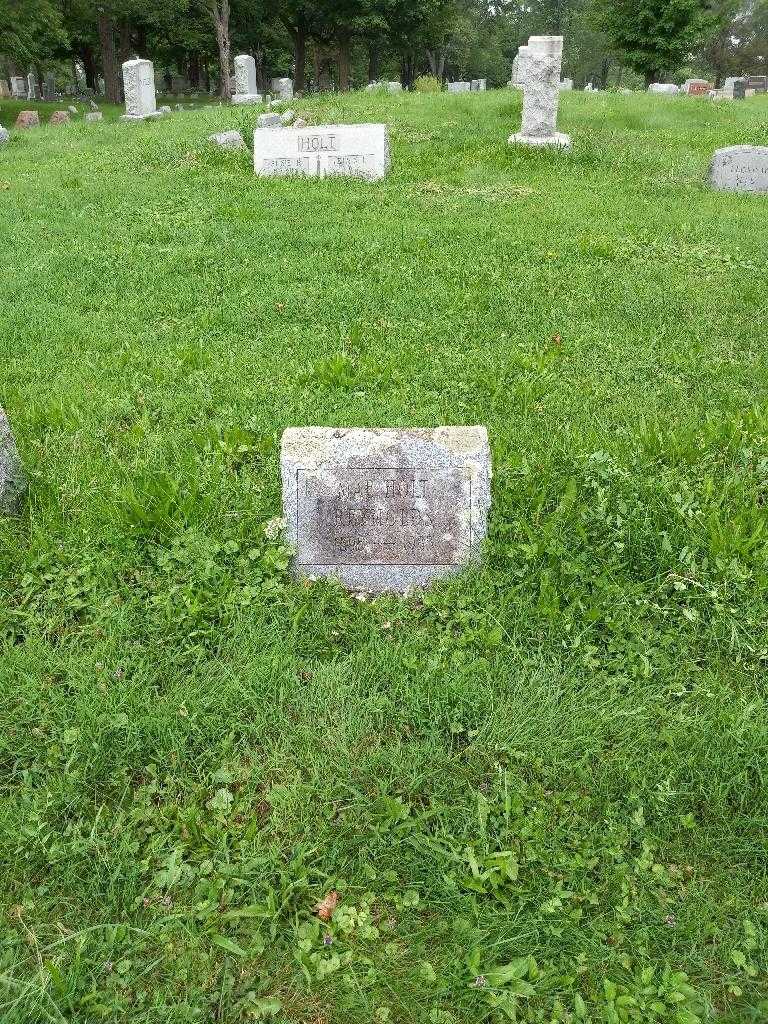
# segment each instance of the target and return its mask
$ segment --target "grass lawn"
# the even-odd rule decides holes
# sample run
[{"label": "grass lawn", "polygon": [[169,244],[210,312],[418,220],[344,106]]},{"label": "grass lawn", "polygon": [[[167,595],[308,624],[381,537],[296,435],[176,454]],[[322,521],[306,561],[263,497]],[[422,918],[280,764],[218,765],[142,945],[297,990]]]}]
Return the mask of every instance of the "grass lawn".
[{"label": "grass lawn", "polygon": [[[559,126],[575,139],[572,155],[510,150],[505,141],[521,120],[518,92],[463,96],[332,96],[293,103],[311,122],[385,120],[390,125],[394,169],[384,182],[255,179],[246,154],[217,152],[204,141],[212,131],[253,126],[257,109],[212,107],[147,124],[73,124],[16,133],[0,151],[0,392],[30,477],[30,501],[21,519],[0,521],[0,1019],[6,1024],[45,1022],[391,1024],[760,1022],[768,1017],[767,707],[766,703],[768,540],[768,198],[709,191],[705,172],[715,147],[768,141],[768,98],[729,103],[647,96],[563,94]],[[414,598],[359,601],[330,583],[293,583],[285,547],[263,530],[280,509],[277,443],[287,425],[433,425],[485,423],[494,455],[492,522],[485,566]],[[329,924],[313,908],[334,889],[340,904]],[[12,127],[19,104],[1,103],[0,122]]]}]

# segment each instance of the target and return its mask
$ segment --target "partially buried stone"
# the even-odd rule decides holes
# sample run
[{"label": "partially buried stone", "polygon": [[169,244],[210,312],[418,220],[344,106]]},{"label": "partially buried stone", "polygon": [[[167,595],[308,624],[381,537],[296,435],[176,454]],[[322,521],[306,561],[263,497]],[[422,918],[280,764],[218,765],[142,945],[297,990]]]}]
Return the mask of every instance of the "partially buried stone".
[{"label": "partially buried stone", "polygon": [[246,148],[245,142],[240,132],[236,130],[232,130],[214,134],[209,136],[209,140],[220,148],[234,150]]},{"label": "partially buried stone", "polygon": [[716,150],[710,167],[709,178],[714,189],[759,194],[768,193],[768,146],[739,145]]},{"label": "partially buried stone", "polygon": [[94,112],[93,110],[86,113],[84,117],[85,122],[90,123],[94,123],[103,121],[103,115],[101,111],[95,110]]},{"label": "partially buried stone", "polygon": [[0,407],[0,513],[12,515],[18,513],[26,486],[26,479],[21,465],[13,435],[5,412]]},{"label": "partially buried stone", "polygon": [[263,114],[258,117],[258,128],[275,128],[283,126],[280,114],[276,113],[269,113],[267,114]]},{"label": "partially buried stone", "polygon": [[78,109],[74,105],[70,105],[67,109],[70,114],[77,115],[78,113]]},{"label": "partially buried stone", "polygon": [[280,115],[283,126],[288,126],[294,121],[295,117],[295,112],[289,108]]},{"label": "partially buried stone", "polygon": [[7,143],[10,139],[10,134],[8,130],[1,125],[0,126],[0,144]]},{"label": "partially buried stone", "polygon": [[49,124],[54,125],[58,125],[68,123],[70,122],[70,116],[68,112],[63,110],[59,111],[54,111],[49,118]]},{"label": "partially buried stone", "polygon": [[486,534],[490,495],[491,463],[487,432],[483,426],[426,429],[328,428],[323,427],[289,428],[283,434],[281,452],[283,499],[287,538],[296,547],[295,572],[298,576],[331,576],[352,589],[371,593],[400,592],[422,587],[478,561]]},{"label": "partially buried stone", "polygon": [[40,126],[40,119],[37,111],[26,111],[21,111],[18,116],[15,125],[17,128],[24,129]]}]

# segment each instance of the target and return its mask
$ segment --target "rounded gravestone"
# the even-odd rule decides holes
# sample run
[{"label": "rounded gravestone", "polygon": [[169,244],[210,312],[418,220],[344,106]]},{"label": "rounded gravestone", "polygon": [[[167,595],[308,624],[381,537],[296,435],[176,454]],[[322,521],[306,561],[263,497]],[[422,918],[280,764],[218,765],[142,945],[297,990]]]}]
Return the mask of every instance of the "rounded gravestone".
[{"label": "rounded gravestone", "polygon": [[709,173],[709,181],[715,189],[760,194],[768,194],[768,146],[739,145],[725,148],[715,151]]}]

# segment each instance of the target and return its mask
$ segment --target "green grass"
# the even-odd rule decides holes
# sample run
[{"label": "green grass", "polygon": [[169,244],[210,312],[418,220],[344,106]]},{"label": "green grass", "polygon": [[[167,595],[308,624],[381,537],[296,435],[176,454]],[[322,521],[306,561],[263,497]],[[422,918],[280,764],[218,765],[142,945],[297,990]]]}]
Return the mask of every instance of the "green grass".
[{"label": "green grass", "polygon": [[[294,103],[312,121],[387,120],[395,163],[385,182],[255,180],[246,154],[216,152],[204,141],[212,131],[253,124],[257,110],[211,108],[143,125],[72,125],[16,133],[1,151],[0,392],[31,480],[28,508],[20,520],[0,522],[0,723],[0,1017],[4,1024],[43,1021],[161,1023],[269,1020],[314,1024],[535,1022],[755,1022],[768,1016],[766,882],[768,375],[765,316],[768,287],[768,198],[711,192],[704,180],[715,147],[767,140],[768,100],[726,104],[656,97],[564,94],[559,125],[574,137],[573,155],[510,150],[505,140],[520,122],[520,95],[501,91],[479,96],[332,97]],[[493,513],[485,566],[412,599],[359,602],[331,584],[291,582],[285,549],[263,527],[281,509],[276,444],[287,425],[434,425],[485,423],[494,453]],[[333,888],[342,908],[326,927],[312,909]]]}]

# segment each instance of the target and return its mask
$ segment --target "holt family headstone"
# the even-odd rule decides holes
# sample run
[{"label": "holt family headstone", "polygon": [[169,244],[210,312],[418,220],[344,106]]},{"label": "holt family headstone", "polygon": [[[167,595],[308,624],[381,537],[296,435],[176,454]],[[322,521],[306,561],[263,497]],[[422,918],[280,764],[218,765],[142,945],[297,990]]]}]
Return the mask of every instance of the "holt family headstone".
[{"label": "holt family headstone", "polygon": [[[390,162],[387,126],[383,124],[354,124],[350,125],[323,125],[311,127],[274,129],[270,127],[255,128],[253,149],[255,173],[260,176],[306,176],[317,177],[340,176],[360,177],[370,180],[383,178],[389,170]],[[280,115],[274,115],[280,125]]]}]

